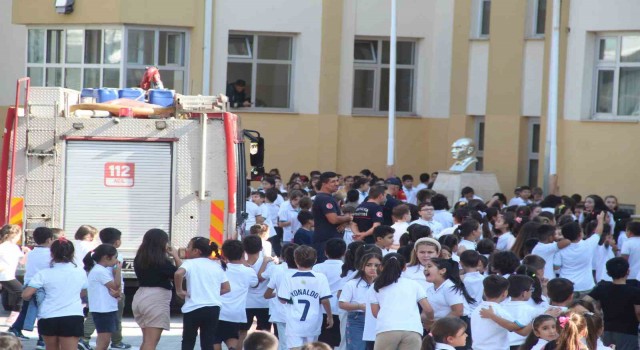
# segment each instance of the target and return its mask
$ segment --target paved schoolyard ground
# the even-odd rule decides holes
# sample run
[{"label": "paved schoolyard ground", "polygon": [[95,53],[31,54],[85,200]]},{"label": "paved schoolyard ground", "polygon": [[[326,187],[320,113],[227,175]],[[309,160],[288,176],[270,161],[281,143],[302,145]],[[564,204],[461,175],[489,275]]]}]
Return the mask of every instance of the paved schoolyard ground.
[{"label": "paved schoolyard ground", "polygon": [[[171,330],[163,332],[160,342],[156,350],[176,350],[181,348],[182,330],[182,317],[179,315],[173,315],[171,321]],[[123,321],[123,331],[124,341],[133,345],[132,350],[138,350],[142,341],[142,333],[138,325],[134,322],[133,317],[126,317]],[[32,350],[36,348],[37,333],[24,331],[23,334],[31,338],[30,340],[23,342],[24,350]],[[4,324],[9,313],[5,311],[0,307],[0,332],[6,332],[9,327]],[[196,349],[199,349],[199,341],[196,344]],[[95,332],[92,341],[95,342]]]}]

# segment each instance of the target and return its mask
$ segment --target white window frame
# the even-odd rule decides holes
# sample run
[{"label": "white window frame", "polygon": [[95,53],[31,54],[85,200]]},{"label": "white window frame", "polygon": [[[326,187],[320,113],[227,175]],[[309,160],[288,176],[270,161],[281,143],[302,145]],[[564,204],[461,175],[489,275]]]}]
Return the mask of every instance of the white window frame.
[{"label": "white window frame", "polygon": [[[617,115],[618,107],[620,68],[632,67],[636,67],[640,68],[640,62],[620,62],[620,56],[622,44],[622,38],[626,36],[640,36],[640,32],[626,32],[622,33],[610,33],[597,35],[595,39],[594,66],[592,82],[591,113],[592,119],[614,121],[636,121],[640,120],[640,115],[636,116],[630,115]],[[612,98],[612,113],[597,113],[598,87],[598,72],[607,70],[613,70],[614,76]],[[602,61],[599,59],[600,41],[608,38],[616,38],[616,58],[612,61]]]},{"label": "white window frame", "polygon": [[[475,165],[475,171],[482,171],[484,167],[485,159],[484,154],[484,147],[486,143],[486,127],[485,116],[474,116],[474,142],[476,145],[476,157],[482,159],[482,162],[477,162]],[[483,148],[480,150],[480,142],[481,138],[483,141]],[[481,131],[481,124],[482,126],[482,134]]]},{"label": "white window frame", "polygon": [[[295,97],[295,67],[296,45],[295,35],[290,33],[254,32],[230,32],[227,38],[227,46],[229,36],[253,36],[253,44],[250,45],[248,39],[246,42],[249,47],[249,57],[234,55],[229,55],[227,49],[227,63],[251,63],[252,67],[251,80],[251,88],[250,95],[252,106],[240,108],[231,108],[232,110],[254,112],[294,112],[295,108],[294,95]],[[277,107],[255,107],[257,79],[257,64],[278,64],[282,65],[286,64],[290,65],[289,87],[289,106],[285,108]],[[291,42],[290,48],[291,58],[288,60],[262,59],[258,58],[258,41],[260,36],[264,37],[269,36],[290,38]],[[227,84],[230,83],[228,76],[227,78]]]},{"label": "white window frame", "polygon": [[531,171],[530,164],[531,160],[538,160],[538,172],[540,169],[540,144],[538,144],[538,152],[534,152],[533,149],[534,134],[533,130],[535,125],[538,125],[539,131],[539,142],[541,141],[542,133],[541,126],[540,117],[528,117],[528,129],[527,152],[527,161],[526,165],[527,171],[527,182],[531,187],[535,187],[539,186],[540,180],[536,174],[537,180],[538,180],[536,184],[531,183]]},{"label": "white window frame", "polygon": [[[377,42],[376,51],[374,57],[376,61],[358,60],[354,60],[353,70],[352,74],[354,77],[357,70],[374,70],[373,108],[353,108],[353,97],[351,101],[352,115],[383,116],[387,116],[389,111],[383,111],[379,110],[382,69],[390,69],[390,63],[383,64],[382,59],[383,41],[389,41],[389,38],[356,37],[353,42],[354,46],[356,41],[366,41]],[[405,38],[398,38],[398,41],[413,43],[413,64],[397,64],[396,69],[413,69],[413,78],[411,84],[411,106],[410,111],[397,111],[396,116],[416,116],[416,91],[418,72],[418,44],[417,40]]]},{"label": "white window frame", "polygon": [[[127,63],[127,58],[128,30],[155,30],[154,45],[155,45],[154,64],[159,66],[160,72],[180,70],[183,71],[183,85],[182,90],[184,94],[188,94],[189,68],[189,32],[185,29],[179,29],[166,27],[146,27],[122,25],[120,26],[100,26],[96,25],[92,26],[85,26],[71,25],[67,26],[29,26],[27,30],[44,30],[45,34],[45,41],[43,55],[43,63],[28,63],[28,46],[25,50],[26,63],[25,66],[25,74],[26,76],[29,68],[37,68],[42,70],[43,76],[43,86],[46,86],[46,68],[62,68],[62,84],[64,87],[66,68],[75,69],[79,68],[81,72],[80,76],[81,88],[93,88],[96,86],[83,86],[85,69],[99,69],[100,73],[100,87],[103,87],[104,82],[103,69],[119,69],[119,88],[129,87],[126,84],[126,73],[127,69],[145,68],[146,66],[142,64],[139,65]],[[84,63],[84,59],[79,63],[66,63],[66,39],[68,30],[83,30],[83,35],[85,30],[101,30],[101,52],[100,63]],[[160,31],[171,33],[184,33],[183,49],[182,56],[183,65],[158,65],[159,35]],[[104,63],[105,47],[105,30],[120,30],[122,35],[121,46],[121,58],[120,63]],[[62,30],[61,63],[46,63],[47,48],[46,34],[48,30]],[[84,58],[85,41],[83,36],[82,53]]]}]

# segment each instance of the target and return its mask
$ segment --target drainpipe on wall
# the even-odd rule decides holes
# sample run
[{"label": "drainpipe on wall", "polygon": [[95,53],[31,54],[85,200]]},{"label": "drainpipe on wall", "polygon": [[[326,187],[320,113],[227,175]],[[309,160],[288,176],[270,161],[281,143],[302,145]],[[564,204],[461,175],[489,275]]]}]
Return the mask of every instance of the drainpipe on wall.
[{"label": "drainpipe on wall", "polygon": [[545,151],[545,161],[544,186],[548,195],[554,193],[557,182],[556,178],[557,174],[557,135],[558,113],[558,91],[559,69],[559,49],[561,13],[561,0],[553,0],[552,15],[552,32],[550,48],[549,71],[549,83],[548,90],[546,144]]},{"label": "drainpipe on wall", "polygon": [[203,49],[203,74],[202,95],[206,96],[210,95],[210,87],[211,65],[211,42],[212,22],[213,0],[205,0],[204,22]]},{"label": "drainpipe on wall", "polygon": [[396,13],[397,7],[397,0],[391,0],[391,6],[390,51],[389,93],[388,129],[388,142],[387,165],[388,176],[394,175],[395,153],[395,123],[396,101],[396,63],[397,27],[397,17]]}]

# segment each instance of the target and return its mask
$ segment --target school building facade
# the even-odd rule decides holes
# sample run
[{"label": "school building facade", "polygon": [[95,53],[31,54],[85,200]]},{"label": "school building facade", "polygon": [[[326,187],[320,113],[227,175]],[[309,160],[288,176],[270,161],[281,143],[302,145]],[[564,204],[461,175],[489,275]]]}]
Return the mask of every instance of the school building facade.
[{"label": "school building facade", "polygon": [[[208,80],[211,94],[224,93],[228,84],[238,79],[245,80],[253,105],[237,111],[245,128],[259,130],[266,139],[266,168],[277,167],[285,174],[316,169],[334,169],[343,174],[354,174],[364,167],[385,174],[388,104],[390,0],[211,0],[211,12],[205,15],[206,0],[77,1],[71,14],[58,14],[50,0],[17,1],[0,3],[0,40],[16,54],[4,57],[0,66],[0,106],[11,104],[15,78],[29,73],[35,85],[67,86],[73,88],[104,86],[126,87],[137,85],[145,65],[158,65],[166,86],[183,93],[200,94]],[[544,160],[552,0],[398,0],[398,38],[396,168],[397,175],[446,170],[451,165],[450,146],[457,138],[472,137],[479,147],[479,170],[496,173],[503,192],[509,195],[514,187],[522,184],[541,185]],[[640,23],[636,19],[640,6],[638,1],[563,0],[561,9],[558,129],[558,174],[561,193],[616,194],[621,203],[640,204],[640,186],[635,182],[640,166],[634,159],[640,148],[634,137],[640,128]],[[210,69],[204,70],[206,45],[211,49]],[[211,42],[204,43],[206,27],[211,26]]]}]

